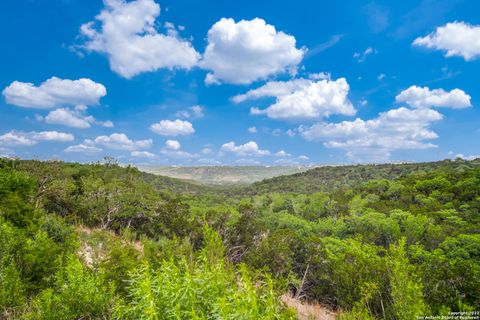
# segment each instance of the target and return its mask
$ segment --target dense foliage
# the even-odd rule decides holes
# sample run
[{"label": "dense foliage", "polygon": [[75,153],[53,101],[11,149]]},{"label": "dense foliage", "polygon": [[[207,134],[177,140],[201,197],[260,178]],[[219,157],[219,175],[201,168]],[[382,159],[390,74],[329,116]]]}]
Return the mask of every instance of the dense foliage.
[{"label": "dense foliage", "polygon": [[446,314],[452,311],[469,311],[480,305],[480,161],[448,161],[420,164],[337,167],[318,168],[302,174],[271,179],[244,189],[214,190],[172,179],[145,174],[132,167],[121,167],[112,161],[87,165],[2,159],[0,163],[0,318],[18,319],[295,319],[295,312],[281,303],[279,296],[287,291],[299,299],[318,302],[338,311],[339,317],[347,319],[413,319],[417,316]]},{"label": "dense foliage", "polygon": [[[447,160],[435,162],[418,163],[385,164],[325,166],[316,168],[303,172],[290,175],[285,175],[276,177],[255,183],[244,189],[244,192],[250,194],[262,194],[270,192],[277,192],[281,193],[292,192],[310,194],[316,192],[329,192],[335,189],[347,189],[356,185],[361,182],[366,182],[370,180],[388,179],[391,180],[396,179],[411,173],[417,173],[454,168],[468,167],[467,161],[458,159],[455,161]],[[477,162],[473,161],[470,165]]]}]

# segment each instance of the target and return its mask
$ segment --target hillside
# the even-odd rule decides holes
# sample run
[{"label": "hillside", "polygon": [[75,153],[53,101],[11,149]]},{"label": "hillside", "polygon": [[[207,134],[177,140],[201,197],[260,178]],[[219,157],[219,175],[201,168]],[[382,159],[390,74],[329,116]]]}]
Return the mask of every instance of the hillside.
[{"label": "hillside", "polygon": [[201,167],[171,166],[166,167],[162,166],[139,166],[139,169],[145,172],[180,179],[198,182],[207,185],[222,185],[226,186],[233,185],[244,185],[281,175],[288,175],[305,171],[312,167],[300,166],[205,166]]},{"label": "hillside", "polygon": [[77,181],[83,177],[94,176],[104,179],[108,177],[115,177],[119,179],[123,177],[130,177],[134,176],[154,186],[158,191],[176,194],[200,194],[212,190],[210,188],[187,181],[179,179],[143,172],[134,167],[129,166],[125,167],[120,166],[115,163],[107,163],[109,162],[87,164],[71,163],[59,161],[15,160],[14,165],[17,170],[27,172],[41,181],[46,182],[57,179]]},{"label": "hillside", "polygon": [[254,183],[240,191],[243,194],[263,194],[272,192],[287,193],[289,192],[309,194],[321,191],[331,191],[337,189],[346,189],[370,180],[383,179],[395,179],[413,173],[419,174],[439,170],[451,169],[464,170],[480,166],[480,159],[469,161],[458,159],[456,160],[446,160],[434,162],[394,164],[380,164],[333,166],[324,166],[311,169],[303,172],[275,177]]},{"label": "hillside", "polygon": [[87,164],[0,159],[0,319],[248,319],[287,320],[329,317],[343,319],[415,319],[417,315],[443,315],[453,312],[474,310],[480,303],[480,161],[444,161],[428,163],[392,165],[366,165],[319,168],[303,173],[262,181],[256,194],[250,194],[257,183],[247,188],[212,188],[141,172],[134,167],[122,167],[114,162]]}]

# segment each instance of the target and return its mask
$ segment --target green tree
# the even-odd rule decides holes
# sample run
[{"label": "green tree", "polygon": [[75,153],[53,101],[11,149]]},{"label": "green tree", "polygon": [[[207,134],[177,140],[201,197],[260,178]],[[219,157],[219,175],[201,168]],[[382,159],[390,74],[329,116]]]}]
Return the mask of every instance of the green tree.
[{"label": "green tree", "polygon": [[391,289],[392,305],[393,313],[397,319],[402,320],[414,319],[418,316],[423,316],[428,315],[428,308],[423,299],[423,285],[416,275],[414,267],[410,263],[407,256],[405,246],[405,238],[398,240],[398,246],[390,245],[388,258],[389,273],[389,277]]}]

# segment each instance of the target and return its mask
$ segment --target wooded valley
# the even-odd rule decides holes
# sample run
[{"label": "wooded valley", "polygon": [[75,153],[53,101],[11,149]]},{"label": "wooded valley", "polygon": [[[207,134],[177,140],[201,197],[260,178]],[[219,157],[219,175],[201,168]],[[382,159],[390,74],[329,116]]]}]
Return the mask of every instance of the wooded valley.
[{"label": "wooded valley", "polygon": [[299,301],[319,304],[340,319],[414,319],[418,316],[445,315],[457,311],[477,311],[480,304],[480,160],[467,161],[459,159],[428,163],[361,165],[316,168],[300,173],[268,179],[247,186],[215,187],[196,184],[142,172],[131,166],[121,166],[111,158],[99,163],[87,164],[6,159],[0,159],[0,318],[9,319],[298,319],[297,311],[283,303],[280,297],[286,294]]}]

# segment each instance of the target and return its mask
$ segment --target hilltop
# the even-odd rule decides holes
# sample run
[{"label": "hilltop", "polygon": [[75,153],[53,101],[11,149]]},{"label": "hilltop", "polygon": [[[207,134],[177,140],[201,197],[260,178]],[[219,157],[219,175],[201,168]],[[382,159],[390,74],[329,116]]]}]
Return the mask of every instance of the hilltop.
[{"label": "hilltop", "polygon": [[241,185],[247,185],[259,181],[277,176],[300,173],[312,168],[308,166],[194,166],[190,167],[184,166],[139,166],[139,169],[145,172],[168,177],[186,180],[207,185],[218,185],[222,186]]},{"label": "hilltop", "polygon": [[287,193],[289,192],[309,194],[322,191],[324,192],[339,189],[345,189],[370,180],[387,179],[392,180],[413,173],[420,174],[438,170],[442,171],[451,168],[458,170],[464,170],[480,166],[480,159],[469,161],[460,159],[452,160],[447,159],[441,161],[417,163],[397,163],[375,164],[365,164],[334,166],[327,166],[317,167],[306,171],[293,174],[274,177],[254,183],[242,190],[242,193],[251,194],[263,194],[271,192]]}]

